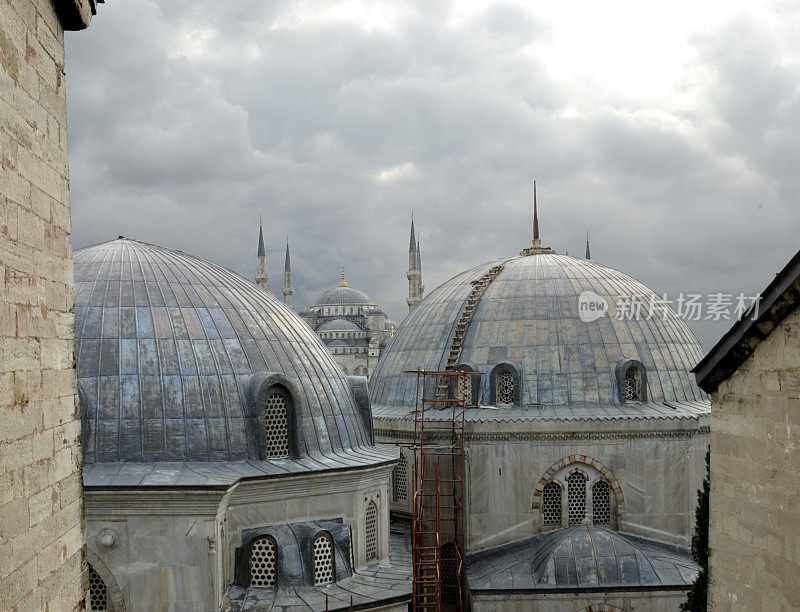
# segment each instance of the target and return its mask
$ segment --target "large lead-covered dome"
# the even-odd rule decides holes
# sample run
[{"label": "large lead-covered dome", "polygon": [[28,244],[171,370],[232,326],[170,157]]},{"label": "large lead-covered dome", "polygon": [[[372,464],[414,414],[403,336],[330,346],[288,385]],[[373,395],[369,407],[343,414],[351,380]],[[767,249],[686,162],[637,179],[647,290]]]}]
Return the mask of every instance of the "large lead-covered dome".
[{"label": "large lead-covered dome", "polygon": [[[701,346],[683,321],[671,309],[647,318],[649,301],[661,298],[636,279],[600,263],[558,254],[543,248],[543,252],[484,263],[453,277],[427,296],[402,322],[370,381],[372,405],[379,409],[414,406],[416,378],[403,372],[419,368],[434,370],[445,368],[461,312],[478,279],[499,264],[503,269],[489,282],[466,329],[459,364],[485,375],[475,403],[493,404],[490,373],[503,363],[516,373],[519,389],[514,405],[530,407],[570,407],[586,414],[603,414],[606,407],[621,404],[620,367],[635,363],[645,381],[642,396],[652,403],[707,401],[689,372],[702,356]],[[581,294],[593,301],[598,295],[609,305],[609,313],[586,323],[578,312]],[[635,296],[644,306],[640,317],[617,319],[615,305],[622,296]]]},{"label": "large lead-covered dome", "polygon": [[85,462],[239,461],[264,459],[264,440],[276,434],[263,430],[264,408],[256,384],[277,382],[286,393],[289,435],[297,438],[286,442],[293,449],[287,458],[268,462],[280,467],[266,471],[276,473],[301,469],[328,469],[374,462],[377,456],[361,407],[357,406],[349,382],[318,338],[300,319],[262,289],[242,277],[209,261],[178,251],[126,239],[120,239],[77,251],[74,258],[76,298],[76,355],[84,426]]}]

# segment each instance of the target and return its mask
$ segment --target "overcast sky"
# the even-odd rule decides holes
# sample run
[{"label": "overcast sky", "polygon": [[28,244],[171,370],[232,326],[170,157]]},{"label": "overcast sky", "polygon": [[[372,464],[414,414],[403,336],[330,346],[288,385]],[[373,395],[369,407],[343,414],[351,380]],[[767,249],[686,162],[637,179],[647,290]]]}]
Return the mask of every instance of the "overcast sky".
[{"label": "overcast sky", "polygon": [[[296,311],[313,302],[319,292],[338,283],[341,265],[346,267],[349,284],[364,291],[398,321],[405,316],[407,249],[411,209],[421,236],[426,291],[460,271],[487,260],[515,254],[530,243],[531,180],[537,178],[543,243],[582,256],[586,229],[590,231],[593,258],[633,275],[659,293],[755,292],[762,289],[800,247],[800,88],[800,14],[797,2],[456,2],[302,1],[114,0],[101,6],[88,32],[66,33],[73,243],[75,249],[122,235],[199,254],[251,277],[255,274],[258,218],[263,213],[270,291],[280,293],[286,235],[291,239]],[[691,324],[707,350],[731,324],[724,321]]]}]

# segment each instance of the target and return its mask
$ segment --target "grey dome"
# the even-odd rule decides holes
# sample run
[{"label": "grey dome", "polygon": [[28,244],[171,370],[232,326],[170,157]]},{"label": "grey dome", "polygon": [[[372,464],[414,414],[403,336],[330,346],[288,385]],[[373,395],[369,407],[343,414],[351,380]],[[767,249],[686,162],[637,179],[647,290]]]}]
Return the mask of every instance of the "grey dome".
[{"label": "grey dome", "polygon": [[320,325],[316,331],[319,332],[348,332],[353,331],[358,332],[363,331],[355,322],[341,318],[335,318]]},{"label": "grey dome", "polygon": [[356,289],[345,286],[337,286],[323,292],[317,299],[315,303],[316,306],[327,305],[342,305],[361,304],[368,305],[372,303],[366,294]]},{"label": "grey dome", "polygon": [[573,526],[543,534],[520,542],[488,550],[469,557],[467,571],[470,588],[474,591],[498,589],[519,589],[532,590],[660,587],[686,587],[694,581],[698,570],[690,555],[675,548],[620,533],[599,526]]},{"label": "grey dome", "polygon": [[[457,275],[429,294],[401,323],[370,380],[371,402],[376,409],[414,406],[416,378],[402,372],[419,368],[434,370],[444,368],[456,322],[475,281],[500,262],[506,266],[487,287],[475,311],[463,342],[461,363],[484,374],[483,403],[488,404],[488,374],[499,363],[512,364],[520,374],[522,406],[579,407],[602,414],[605,406],[620,404],[616,369],[623,360],[639,360],[646,371],[648,401],[652,402],[707,402],[689,372],[702,356],[702,348],[685,323],[671,309],[663,321],[660,315],[649,320],[616,320],[615,307],[619,295],[641,295],[646,303],[654,293],[636,279],[598,262],[554,254],[534,254],[485,263]],[[608,315],[588,323],[581,321],[578,308],[579,295],[589,290],[604,298],[611,307]]]},{"label": "grey dome", "polygon": [[74,258],[76,318],[76,354],[85,438],[85,460],[87,464],[108,462],[249,461],[252,466],[261,458],[257,429],[261,420],[251,398],[254,383],[280,378],[291,393],[297,456],[292,459],[302,467],[289,466],[289,458],[262,462],[286,466],[272,472],[352,466],[375,461],[371,441],[346,378],[320,340],[307,325],[264,290],[235,273],[196,256],[132,240],[120,239],[76,251]]}]

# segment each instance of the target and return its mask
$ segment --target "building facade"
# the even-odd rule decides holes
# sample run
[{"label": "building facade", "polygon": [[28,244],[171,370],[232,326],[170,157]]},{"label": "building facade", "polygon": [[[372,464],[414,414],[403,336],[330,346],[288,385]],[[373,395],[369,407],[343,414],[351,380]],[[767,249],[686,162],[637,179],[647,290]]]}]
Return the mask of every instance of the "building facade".
[{"label": "building facade", "polygon": [[381,356],[390,342],[394,332],[395,324],[389,320],[388,315],[364,293],[348,286],[343,269],[341,281],[338,286],[324,291],[317,299],[314,305],[302,310],[299,315],[317,334],[346,374],[370,377]]},{"label": "building facade", "polygon": [[797,519],[800,482],[800,257],[799,252],[763,292],[757,309],[745,314],[695,368],[698,384],[711,395],[710,521],[709,525],[709,608],[715,610],[800,610],[800,527]]},{"label": "building facade", "polygon": [[[433,454],[423,469],[463,483],[464,533],[440,533],[441,558],[452,541],[463,540],[464,583],[472,610],[677,610],[698,570],[689,551],[697,490],[702,480],[709,433],[709,403],[689,372],[701,355],[700,344],[672,310],[652,319],[617,317],[615,303],[624,294],[657,295],[630,276],[594,261],[565,256],[541,245],[536,224],[533,245],[516,256],[488,262],[457,275],[424,298],[401,324],[370,382],[376,440],[401,446],[401,457],[394,474],[393,509],[412,514],[412,467],[417,459],[410,447],[421,427],[413,415],[418,393],[417,378],[406,371],[454,369],[467,372],[463,386],[445,388],[443,397],[464,400],[464,472],[443,468]],[[450,433],[435,433],[448,417],[434,409],[426,414],[426,443],[447,445]],[[590,293],[604,302],[607,312],[593,319],[580,310],[582,296]],[[441,385],[424,390],[427,397],[436,397]]]},{"label": "building facade", "polygon": [[95,0],[0,0],[0,255],[0,411],[2,415],[0,443],[0,610],[82,609],[84,591],[82,564],[83,532],[77,392],[73,355],[74,337],[72,255],[68,237],[71,230],[68,172],[64,50],[64,31],[87,28],[95,9]]},{"label": "building facade", "polygon": [[410,566],[402,539],[389,534],[390,472],[398,456],[395,448],[375,445],[365,377],[345,377],[316,335],[279,301],[248,280],[213,263],[182,252],[122,238],[75,252],[76,347],[83,447],[86,526],[91,598],[97,609],[122,610],[184,609],[332,610],[349,609],[351,596],[358,609],[406,610],[410,592]]}]

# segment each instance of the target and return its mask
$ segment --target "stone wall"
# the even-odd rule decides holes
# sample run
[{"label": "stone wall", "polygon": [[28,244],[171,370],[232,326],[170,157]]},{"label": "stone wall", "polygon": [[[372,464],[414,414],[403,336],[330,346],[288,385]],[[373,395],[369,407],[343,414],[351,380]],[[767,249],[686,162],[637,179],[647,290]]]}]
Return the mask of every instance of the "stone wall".
[{"label": "stone wall", "polygon": [[[72,256],[68,238],[70,227],[63,30],[51,0],[0,0],[0,552],[0,609],[38,610],[47,608],[70,611],[83,604],[82,557],[83,538],[79,432],[73,352],[74,325],[73,320]],[[60,2],[59,10],[88,11],[89,5],[66,7]]]},{"label": "stone wall", "polygon": [[747,609],[756,610],[800,609],[800,530],[797,516],[800,472],[800,310],[795,310],[764,340],[730,378],[722,382],[712,397],[710,544],[711,550],[709,604],[715,610]]},{"label": "stone wall", "polygon": [[603,594],[596,593],[514,594],[510,595],[502,594],[489,595],[485,594],[476,594],[471,597],[472,612],[625,612],[645,609],[649,612],[678,612],[680,606],[686,599],[686,592],[682,590],[651,590]]}]

